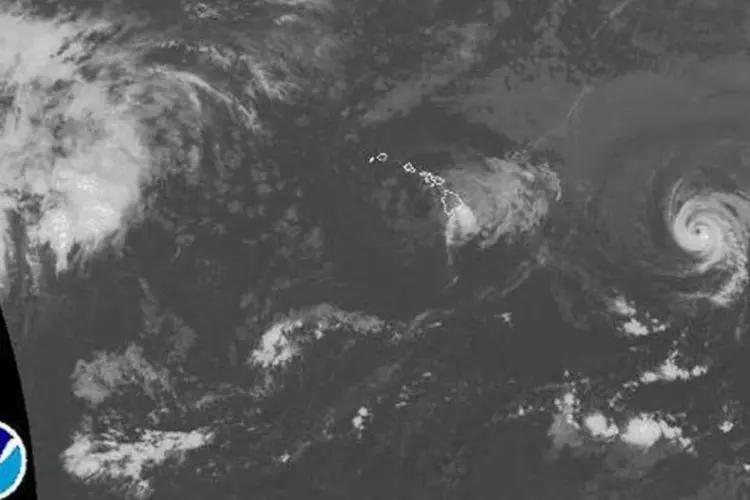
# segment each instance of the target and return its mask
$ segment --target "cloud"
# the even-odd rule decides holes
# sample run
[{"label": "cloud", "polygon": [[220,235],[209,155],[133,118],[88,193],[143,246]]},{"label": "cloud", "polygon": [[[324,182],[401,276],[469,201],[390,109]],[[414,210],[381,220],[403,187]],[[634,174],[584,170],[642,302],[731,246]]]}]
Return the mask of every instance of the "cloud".
[{"label": "cloud", "polygon": [[[9,222],[14,212],[21,218],[30,245],[39,247],[48,246],[54,254],[58,273],[67,269],[72,259],[71,253],[76,245],[84,255],[93,253],[112,235],[122,230],[130,210],[138,204],[142,185],[148,180],[153,165],[138,112],[138,94],[142,87],[133,85],[116,93],[111,90],[115,84],[112,70],[116,67],[135,74],[135,58],[125,51],[107,53],[107,65],[92,61],[91,34],[106,31],[107,24],[95,22],[59,22],[35,19],[17,12],[0,12],[0,99],[3,105],[0,115],[0,203],[4,211],[0,230],[5,231],[0,250],[0,278],[6,279],[8,245],[13,239]],[[25,203],[32,199],[38,211],[30,211]]]}]

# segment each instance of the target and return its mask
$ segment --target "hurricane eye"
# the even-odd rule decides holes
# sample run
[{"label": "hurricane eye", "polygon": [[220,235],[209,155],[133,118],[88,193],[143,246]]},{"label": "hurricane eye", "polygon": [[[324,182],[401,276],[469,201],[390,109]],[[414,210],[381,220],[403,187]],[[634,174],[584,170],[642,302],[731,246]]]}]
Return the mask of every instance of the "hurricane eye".
[{"label": "hurricane eye", "polygon": [[702,240],[707,240],[710,238],[710,234],[705,224],[696,224],[692,230],[693,234]]}]

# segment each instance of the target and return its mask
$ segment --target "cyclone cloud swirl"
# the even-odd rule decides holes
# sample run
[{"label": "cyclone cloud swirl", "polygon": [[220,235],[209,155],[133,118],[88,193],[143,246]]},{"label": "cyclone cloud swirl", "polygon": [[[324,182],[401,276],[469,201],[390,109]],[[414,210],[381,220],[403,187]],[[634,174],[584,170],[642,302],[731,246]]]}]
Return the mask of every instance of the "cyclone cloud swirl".
[{"label": "cyclone cloud swirl", "polygon": [[729,307],[741,297],[748,283],[747,257],[750,240],[750,96],[730,82],[742,63],[729,62],[704,68],[698,67],[675,74],[640,73],[621,78],[605,85],[582,102],[572,121],[565,147],[568,196],[582,221],[583,232],[596,250],[597,258],[610,272],[611,277],[655,298],[666,299],[669,309],[690,310],[703,301],[715,307]]}]

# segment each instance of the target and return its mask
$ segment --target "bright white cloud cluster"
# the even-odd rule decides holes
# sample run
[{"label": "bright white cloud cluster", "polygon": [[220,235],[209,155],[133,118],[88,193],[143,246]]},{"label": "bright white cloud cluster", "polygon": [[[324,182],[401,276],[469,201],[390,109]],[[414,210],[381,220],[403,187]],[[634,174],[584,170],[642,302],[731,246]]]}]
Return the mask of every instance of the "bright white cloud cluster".
[{"label": "bright white cloud cluster", "polygon": [[300,343],[293,338],[293,332],[303,325],[302,321],[297,320],[295,321],[283,321],[276,324],[269,329],[261,338],[259,347],[252,352],[249,360],[252,364],[261,366],[265,368],[277,366],[282,366],[294,359],[300,354],[301,348]]},{"label": "bright white cloud cluster", "polygon": [[[261,338],[257,347],[251,353],[246,363],[264,368],[277,367],[283,367],[302,354],[305,346],[324,337],[326,331],[340,325],[344,325],[360,334],[368,334],[381,331],[385,324],[382,319],[359,312],[346,311],[326,303],[322,303],[317,305],[295,311],[290,311],[285,319],[280,319],[265,332]],[[310,336],[301,332],[303,325],[310,328]]]},{"label": "bright white cloud cluster", "polygon": [[667,326],[655,318],[649,317],[648,314],[643,314],[645,322],[637,319],[638,311],[631,302],[622,296],[617,296],[609,301],[609,310],[622,318],[620,325],[621,330],[626,334],[633,336],[643,336],[660,332],[666,330]]},{"label": "bright white cloud cluster", "polygon": [[[256,112],[230,93],[218,88],[199,74],[143,62],[147,44],[132,42],[95,42],[92,35],[105,33],[113,28],[107,22],[87,20],[72,21],[37,19],[18,11],[0,10],[0,284],[5,284],[9,263],[24,256],[14,254],[14,241],[27,240],[31,249],[47,247],[53,251],[57,273],[68,269],[75,258],[91,257],[105,245],[123,242],[129,224],[141,208],[142,188],[165,171],[175,171],[175,159],[185,157],[179,164],[179,172],[188,177],[199,164],[199,155],[181,155],[182,141],[175,127],[187,127],[199,135],[202,128],[207,97],[214,104],[228,109],[251,130],[257,126]],[[269,84],[263,89],[273,97],[280,93]],[[15,233],[11,222],[18,220],[22,234]]]},{"label": "bright white cloud cluster", "polygon": [[686,380],[701,376],[709,370],[706,366],[695,366],[688,370],[677,366],[676,361],[677,353],[673,353],[670,357],[661,364],[656,370],[644,372],[641,376],[641,382],[646,383],[652,383],[658,381],[665,381]]},{"label": "bright white cloud cluster", "polygon": [[583,419],[584,426],[592,436],[599,438],[609,438],[619,434],[619,430],[617,426],[610,422],[608,420],[602,413],[594,413],[587,416]]},{"label": "bright white cloud cluster", "polygon": [[573,389],[554,400],[558,411],[548,431],[554,448],[559,449],[563,447],[579,448],[585,446],[588,438],[607,441],[614,439],[626,444],[640,448],[648,449],[661,439],[666,439],[678,445],[684,449],[689,449],[691,444],[689,440],[683,437],[682,430],[669,424],[663,420],[651,415],[643,414],[631,418],[622,425],[617,425],[612,419],[608,418],[601,412],[594,412],[583,415],[580,419],[580,424],[578,415],[581,404]]},{"label": "bright white cloud cluster", "polygon": [[[83,75],[84,64],[90,72],[107,58],[110,67],[117,66],[132,72],[134,61],[126,51],[97,54],[102,60],[82,62],[92,56],[92,48],[85,36],[106,28],[104,23],[60,22],[34,19],[21,13],[0,11],[0,205],[4,210],[0,227],[3,232],[0,265],[3,279],[6,273],[9,245],[14,235],[10,234],[9,215],[14,212],[19,214],[31,246],[48,246],[55,253],[57,272],[67,269],[71,252],[77,244],[83,254],[92,254],[109,237],[121,230],[128,211],[138,203],[142,184],[148,177],[152,165],[150,153],[144,139],[136,105],[139,89],[133,85],[116,95],[111,89],[117,82],[101,68],[102,75]],[[33,197],[40,213],[33,215],[21,205]]]},{"label": "bright white cloud cluster", "polygon": [[687,449],[690,448],[690,441],[684,437],[681,429],[670,425],[664,421],[648,415],[641,415],[630,420],[625,429],[620,436],[623,442],[636,446],[644,448],[648,448],[652,446],[660,439],[665,439],[678,444],[683,448]]},{"label": "bright white cloud cluster", "polygon": [[207,445],[213,440],[213,434],[204,429],[187,432],[174,432],[147,430],[141,433],[140,439],[133,441],[127,441],[116,436],[110,436],[99,439],[86,435],[77,435],[66,451],[62,453],[63,465],[68,473],[86,482],[103,482],[126,493],[133,498],[141,500],[150,497],[153,491],[150,481],[143,476],[145,472],[164,463],[169,458],[183,459],[185,453]]}]

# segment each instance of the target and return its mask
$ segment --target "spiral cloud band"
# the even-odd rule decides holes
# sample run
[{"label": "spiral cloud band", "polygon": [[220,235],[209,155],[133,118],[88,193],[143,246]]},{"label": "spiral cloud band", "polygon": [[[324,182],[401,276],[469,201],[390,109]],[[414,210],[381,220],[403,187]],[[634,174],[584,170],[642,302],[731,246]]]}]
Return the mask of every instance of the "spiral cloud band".
[{"label": "spiral cloud band", "polygon": [[621,78],[604,86],[582,102],[574,114],[566,144],[566,170],[570,198],[584,222],[585,232],[594,243],[598,257],[610,271],[614,280],[621,280],[654,297],[667,298],[669,308],[693,307],[703,298],[714,306],[725,307],[737,302],[748,283],[747,259],[750,234],[750,96],[734,85],[738,71],[750,71],[739,62],[729,61],[707,67],[698,67],[671,75],[643,73]]}]

